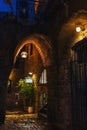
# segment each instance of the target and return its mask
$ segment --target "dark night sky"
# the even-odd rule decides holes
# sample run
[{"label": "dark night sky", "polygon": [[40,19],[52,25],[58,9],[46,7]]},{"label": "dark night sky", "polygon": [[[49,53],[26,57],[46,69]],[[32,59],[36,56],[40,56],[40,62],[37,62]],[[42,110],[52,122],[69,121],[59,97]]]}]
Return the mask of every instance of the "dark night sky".
[{"label": "dark night sky", "polygon": [[[10,8],[9,4],[5,4],[4,1],[5,0],[0,0],[0,12],[10,12],[11,11]],[[14,15],[16,14],[16,0],[12,0],[12,4]]]}]

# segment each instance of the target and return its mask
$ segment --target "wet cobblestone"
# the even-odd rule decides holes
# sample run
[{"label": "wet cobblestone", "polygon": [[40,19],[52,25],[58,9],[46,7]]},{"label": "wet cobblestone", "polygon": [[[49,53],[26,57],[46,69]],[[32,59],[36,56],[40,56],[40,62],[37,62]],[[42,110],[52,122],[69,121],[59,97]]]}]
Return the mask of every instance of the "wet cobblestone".
[{"label": "wet cobblestone", "polygon": [[34,118],[32,118],[28,116],[24,116],[18,115],[20,116],[15,115],[17,116],[7,117],[6,116],[5,124],[1,126],[0,125],[0,130],[46,130],[47,126],[47,122],[45,120],[41,120],[37,118],[32,117]]}]

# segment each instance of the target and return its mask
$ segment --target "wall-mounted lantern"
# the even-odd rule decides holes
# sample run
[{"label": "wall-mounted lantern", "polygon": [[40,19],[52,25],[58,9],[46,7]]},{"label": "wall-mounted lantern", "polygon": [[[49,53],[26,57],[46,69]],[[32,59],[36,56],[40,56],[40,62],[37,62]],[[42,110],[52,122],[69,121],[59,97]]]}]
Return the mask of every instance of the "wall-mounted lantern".
[{"label": "wall-mounted lantern", "polygon": [[76,32],[80,32],[81,31],[81,27],[77,26],[76,28]]}]

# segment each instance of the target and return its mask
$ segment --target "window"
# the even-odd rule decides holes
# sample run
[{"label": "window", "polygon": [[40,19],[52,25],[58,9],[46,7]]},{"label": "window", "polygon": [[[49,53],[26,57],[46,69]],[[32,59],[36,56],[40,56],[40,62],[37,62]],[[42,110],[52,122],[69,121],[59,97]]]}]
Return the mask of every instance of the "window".
[{"label": "window", "polygon": [[27,20],[34,22],[35,18],[35,14],[34,5],[34,0],[18,0],[17,3],[17,15],[20,19]]},{"label": "window", "polygon": [[20,10],[19,8],[20,12],[20,17],[25,19],[28,18],[28,5],[27,1],[20,1]]},{"label": "window", "polygon": [[33,53],[33,44],[29,44],[29,55],[31,56]]},{"label": "window", "polygon": [[47,82],[47,73],[46,69],[44,69],[41,75],[39,82],[41,84],[46,84]]}]

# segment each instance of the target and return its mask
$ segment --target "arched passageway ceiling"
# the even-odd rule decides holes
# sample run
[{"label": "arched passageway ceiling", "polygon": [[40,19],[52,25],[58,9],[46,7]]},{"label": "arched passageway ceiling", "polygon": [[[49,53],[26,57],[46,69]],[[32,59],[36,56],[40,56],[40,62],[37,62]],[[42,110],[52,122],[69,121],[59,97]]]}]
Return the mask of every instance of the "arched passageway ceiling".
[{"label": "arched passageway ceiling", "polygon": [[[76,13],[74,15],[68,22],[64,24],[61,30],[59,35],[58,40],[59,45],[58,45],[60,50],[59,50],[60,52],[67,43],[68,48],[69,47],[71,47],[72,46],[79,41],[80,41],[86,37],[87,37],[87,11],[83,10],[81,10]],[[82,30],[80,32],[76,32],[76,27],[79,26],[80,26]]]},{"label": "arched passageway ceiling", "polygon": [[45,66],[48,66],[52,64],[52,58],[53,60],[52,55],[52,49],[51,44],[47,37],[43,35],[39,34],[33,34],[29,36],[22,40],[17,47],[15,51],[14,58],[14,64],[15,64],[17,57],[19,54],[22,48],[26,45],[31,43],[35,46],[39,53],[43,62],[44,67]]}]

